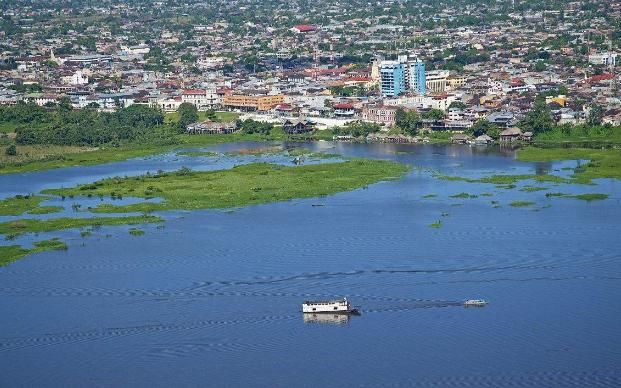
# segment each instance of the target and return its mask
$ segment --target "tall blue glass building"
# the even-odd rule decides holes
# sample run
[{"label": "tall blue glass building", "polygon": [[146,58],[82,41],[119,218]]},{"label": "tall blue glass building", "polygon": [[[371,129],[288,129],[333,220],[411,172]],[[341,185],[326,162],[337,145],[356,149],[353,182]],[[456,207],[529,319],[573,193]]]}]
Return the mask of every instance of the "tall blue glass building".
[{"label": "tall blue glass building", "polygon": [[408,62],[409,78],[409,85],[411,89],[423,95],[426,94],[426,80],[425,63],[417,59],[414,61]]},{"label": "tall blue glass building", "polygon": [[380,71],[381,81],[381,92],[383,97],[392,97],[397,96],[406,91],[406,76],[405,67],[403,63],[396,61],[385,61],[381,63]]}]

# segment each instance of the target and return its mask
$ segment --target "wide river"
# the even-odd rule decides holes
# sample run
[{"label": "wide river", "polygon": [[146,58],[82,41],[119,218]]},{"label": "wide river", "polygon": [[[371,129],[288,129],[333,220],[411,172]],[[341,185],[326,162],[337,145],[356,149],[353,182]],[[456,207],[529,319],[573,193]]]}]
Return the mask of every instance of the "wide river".
[{"label": "wide river", "polygon": [[[596,185],[541,184],[525,181],[513,188],[438,179],[437,174],[474,177],[496,174],[548,173],[567,176],[580,162],[528,163],[517,161],[515,152],[494,147],[358,144],[307,143],[307,147],[332,153],[395,160],[415,167],[404,178],[337,195],[224,210],[162,213],[165,226],[143,225],[144,236],[129,235],[129,226],[104,227],[85,237],[73,230],[22,237],[2,245],[29,243],[56,236],[67,242],[69,250],[36,253],[0,269],[0,387],[169,387],[192,386],[229,387],[337,387],[360,386],[483,387],[560,387],[621,386],[621,181],[599,180]],[[226,168],[258,159],[285,162],[284,158],[247,156],[191,157],[173,153],[103,165],[0,176],[0,197],[89,182],[108,176],[133,175],[188,166],[194,169]],[[346,296],[363,311],[361,317],[304,317],[300,311],[303,300]],[[547,192],[610,194],[610,199],[589,202],[571,198],[545,197]],[[90,216],[87,211],[75,212],[70,205],[80,201],[83,209],[99,199],[65,201],[67,215]],[[481,297],[491,302],[484,308],[465,308],[460,301]],[[254,144],[226,144],[207,149],[227,152]],[[512,201],[533,201],[531,206],[510,207]],[[520,190],[529,185],[548,188],[540,191]],[[465,191],[473,198],[450,197]]]}]

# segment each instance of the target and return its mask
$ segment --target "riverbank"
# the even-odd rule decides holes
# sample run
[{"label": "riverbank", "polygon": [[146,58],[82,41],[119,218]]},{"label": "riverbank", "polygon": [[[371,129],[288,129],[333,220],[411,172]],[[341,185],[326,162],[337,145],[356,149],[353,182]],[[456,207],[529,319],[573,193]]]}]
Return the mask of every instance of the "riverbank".
[{"label": "riverbank", "polygon": [[135,197],[147,199],[156,197],[164,199],[161,203],[146,202],[123,206],[101,205],[92,211],[102,213],[147,212],[165,210],[188,210],[218,208],[228,208],[302,198],[324,196],[360,188],[382,181],[400,179],[410,168],[400,163],[378,160],[354,159],[337,163],[326,163],[291,167],[264,163],[258,163],[240,166],[231,169],[205,172],[194,172],[187,170],[140,177],[106,179],[90,184],[64,189],[51,189],[43,191],[48,194],[71,196],[110,196]]}]

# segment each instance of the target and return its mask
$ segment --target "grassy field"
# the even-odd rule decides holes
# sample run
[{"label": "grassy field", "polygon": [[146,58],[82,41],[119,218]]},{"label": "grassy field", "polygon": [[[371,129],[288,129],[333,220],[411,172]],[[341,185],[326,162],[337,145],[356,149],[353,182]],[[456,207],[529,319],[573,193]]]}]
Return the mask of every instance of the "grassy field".
[{"label": "grassy field", "polygon": [[594,127],[590,128],[579,126],[566,128],[564,132],[562,127],[557,127],[550,131],[538,134],[534,140],[535,144],[542,145],[552,146],[564,144],[579,145],[585,144],[587,148],[596,145],[606,145],[621,144],[621,127],[609,127],[611,128],[601,127],[598,128]]},{"label": "grassy field", "polygon": [[15,216],[20,215],[28,211],[32,211],[38,208],[40,203],[46,199],[48,199],[44,196],[34,196],[26,195],[24,196],[17,196],[10,198],[0,200],[0,216]]},{"label": "grassy field", "polygon": [[50,250],[66,250],[67,246],[65,243],[57,239],[53,239],[49,240],[45,240],[34,243],[34,247],[30,249],[25,249],[18,245],[4,246],[0,246],[0,266],[5,266],[27,255],[34,253]]},{"label": "grassy field", "polygon": [[[221,122],[229,122],[236,121],[241,115],[240,113],[232,112],[215,112],[216,121]],[[174,123],[178,122],[179,118],[179,114],[176,112],[167,112],[165,115],[165,122],[170,123]],[[203,121],[207,120],[207,112],[202,111],[198,113],[199,121]]]},{"label": "grassy field", "polygon": [[17,155],[13,156],[10,156],[5,153],[7,146],[0,146],[0,171],[2,171],[3,167],[9,165],[17,165],[39,161],[59,159],[65,155],[78,154],[96,150],[96,148],[71,146],[41,145],[16,145]]},{"label": "grassy field", "polygon": [[0,162],[0,174],[19,173],[65,167],[92,165],[123,160],[136,157],[144,156],[164,151],[171,147],[165,147],[149,146],[145,147],[137,146],[127,146],[116,148],[112,148],[89,149],[77,147],[45,146],[40,146],[42,150],[48,148],[52,150],[29,154],[29,157],[20,159],[20,155],[12,159],[4,159],[6,162]]},{"label": "grassy field", "polygon": [[214,208],[227,208],[301,198],[317,197],[355,189],[385,180],[398,179],[408,171],[409,167],[394,162],[359,159],[354,159],[341,163],[330,163],[292,167],[261,163],[239,166],[232,169],[204,172],[181,171],[151,176],[143,176],[131,178],[107,179],[91,184],[68,189],[57,189],[45,190],[46,193],[60,195],[119,195],[146,198],[159,197],[165,200],[160,203],[142,203],[124,206],[101,205],[93,211],[100,212],[147,212],[159,210],[180,209],[188,210]]},{"label": "grassy field", "polygon": [[35,215],[50,214],[59,212],[65,209],[61,206],[40,206],[36,208],[33,208],[35,209],[29,211],[28,214]]},{"label": "grassy field", "polygon": [[595,149],[573,148],[540,148],[530,147],[518,151],[518,159],[523,161],[540,162],[567,160],[590,160],[576,170],[573,177],[576,183],[590,183],[592,179],[605,178],[612,178],[621,179],[621,150],[617,149]]},{"label": "grassy field", "polygon": [[15,129],[21,124],[6,122],[1,122],[0,125],[0,133],[11,133],[15,132]]},{"label": "grassy field", "polygon": [[66,229],[95,226],[112,225],[131,225],[160,222],[163,220],[159,217],[153,216],[128,216],[126,217],[103,217],[81,218],[57,218],[44,220],[30,219],[22,219],[0,223],[0,233],[12,237],[27,233],[33,233],[48,232]]},{"label": "grassy field", "polygon": [[157,146],[130,144],[117,147],[102,147],[97,149],[81,147],[45,146],[27,146],[29,151],[21,152],[18,145],[18,156],[6,156],[4,151],[5,147],[0,147],[0,174],[20,173],[65,167],[84,166],[114,162],[166,152],[182,147],[189,147],[194,146],[198,147],[232,142],[251,141],[282,140],[283,136],[264,136],[256,134],[251,135],[237,133],[226,135],[187,135],[181,134],[177,136],[178,145]]}]

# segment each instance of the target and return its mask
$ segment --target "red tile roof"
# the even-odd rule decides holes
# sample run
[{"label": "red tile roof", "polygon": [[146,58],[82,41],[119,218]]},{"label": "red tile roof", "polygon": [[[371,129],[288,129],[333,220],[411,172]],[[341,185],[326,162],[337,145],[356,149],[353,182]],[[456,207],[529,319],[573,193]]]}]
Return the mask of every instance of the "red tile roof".
[{"label": "red tile roof", "polygon": [[205,95],[206,93],[206,91],[205,90],[197,89],[185,89],[187,90],[183,90],[182,94],[187,95]]},{"label": "red tile roof", "polygon": [[344,81],[349,82],[347,81],[360,82],[368,82],[372,81],[372,78],[363,76],[355,76],[351,77],[343,78]]},{"label": "red tile roof", "polygon": [[595,75],[589,78],[588,81],[589,82],[596,82],[613,79],[614,78],[613,74],[601,74],[599,75]]},{"label": "red tile roof", "polygon": [[307,25],[297,25],[293,27],[293,28],[301,32],[309,32],[317,30],[315,26]]}]

